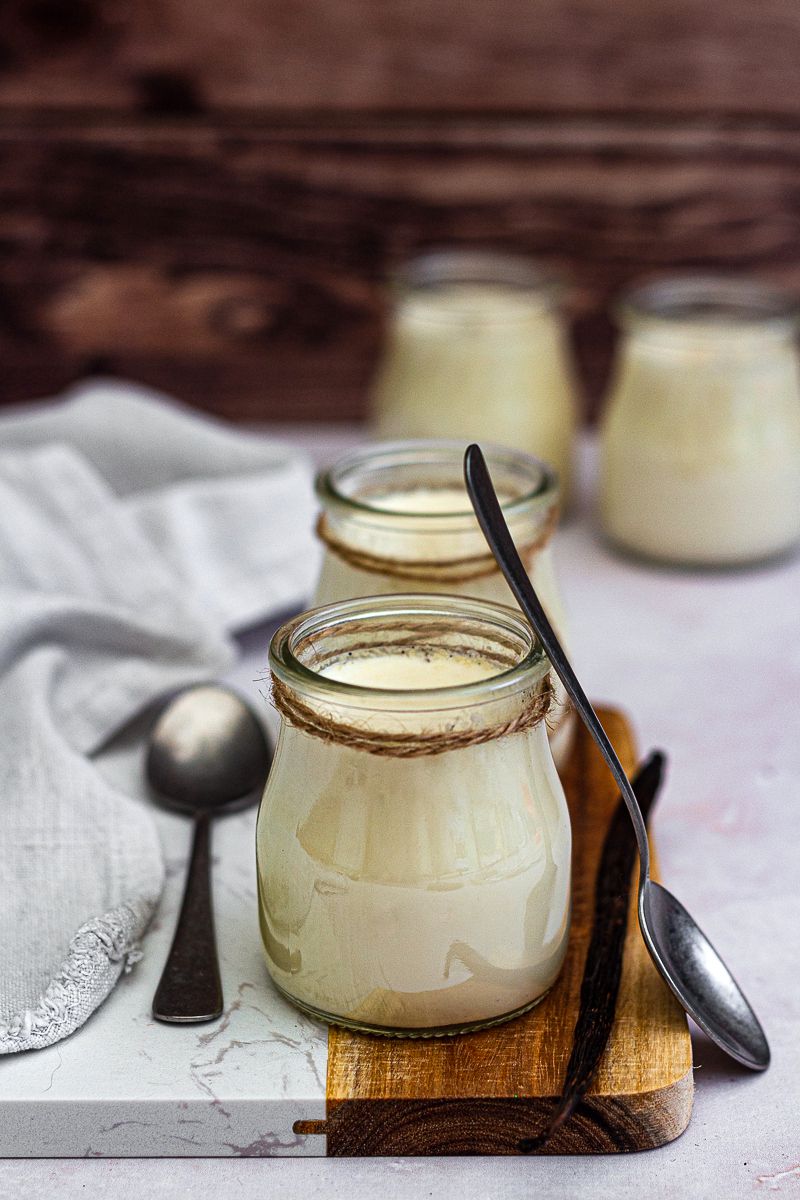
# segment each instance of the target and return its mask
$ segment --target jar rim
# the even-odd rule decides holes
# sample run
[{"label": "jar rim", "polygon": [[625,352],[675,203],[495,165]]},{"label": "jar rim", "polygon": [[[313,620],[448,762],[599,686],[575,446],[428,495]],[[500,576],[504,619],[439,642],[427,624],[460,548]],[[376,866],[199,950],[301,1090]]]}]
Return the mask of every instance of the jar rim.
[{"label": "jar rim", "polygon": [[795,298],[777,288],[750,277],[708,273],[709,274],[659,276],[635,284],[624,292],[615,306],[615,314],[620,325],[627,327],[653,322],[671,326],[690,326],[711,329],[718,325],[733,326],[735,331],[764,326],[779,332],[795,330],[800,320],[800,309]]},{"label": "jar rim", "polygon": [[425,289],[451,283],[467,283],[496,284],[522,290],[549,291],[563,287],[561,276],[535,258],[496,249],[441,245],[429,247],[411,256],[395,269],[392,277],[397,286],[418,289]]},{"label": "jar rim", "polygon": [[[361,708],[377,706],[382,711],[431,712],[449,708],[472,706],[492,702],[521,690],[537,686],[547,675],[550,664],[541,645],[528,622],[520,611],[493,601],[453,595],[398,593],[392,595],[361,597],[322,606],[301,614],[279,627],[270,642],[269,667],[282,683],[303,694],[333,701],[339,706]],[[377,626],[388,618],[420,623],[441,620],[444,628],[447,622],[471,619],[497,636],[518,640],[523,654],[515,664],[475,681],[433,688],[391,689],[346,682],[323,675],[299,660],[296,650],[300,640],[358,623],[362,636],[372,621]]]},{"label": "jar rim", "polygon": [[[357,515],[378,517],[383,525],[395,518],[399,522],[418,519],[430,529],[437,523],[449,532],[476,526],[476,518],[464,487],[464,507],[447,511],[422,511],[383,507],[368,498],[358,498],[342,490],[343,481],[360,471],[419,466],[455,467],[461,480],[466,443],[453,439],[410,439],[366,444],[340,457],[329,467],[318,472],[315,482],[316,495],[325,509],[336,508]],[[490,471],[505,470],[523,477],[528,474],[533,481],[522,494],[500,503],[506,518],[514,518],[531,506],[543,508],[558,502],[559,490],[558,474],[549,464],[526,453],[491,443],[481,443]]]}]

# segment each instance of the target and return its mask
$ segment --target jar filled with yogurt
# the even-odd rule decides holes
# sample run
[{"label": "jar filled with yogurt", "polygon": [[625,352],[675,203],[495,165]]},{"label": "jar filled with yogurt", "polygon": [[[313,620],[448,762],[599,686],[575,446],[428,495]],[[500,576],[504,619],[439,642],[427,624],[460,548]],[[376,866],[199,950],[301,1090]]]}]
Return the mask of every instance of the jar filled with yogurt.
[{"label": "jar filled with yogurt", "polygon": [[[354,450],[317,476],[316,491],[322,508],[317,531],[326,548],[314,601],[318,605],[360,596],[410,592],[466,595],[514,605],[513,597],[485,541],[467,495],[463,475],[464,444],[459,441],[423,440],[378,444]],[[553,468],[527,454],[495,446],[483,446],[508,524],[537,591],[560,638],[567,641],[565,617],[552,559],[552,537],[558,522],[559,486]],[[573,713],[560,681],[554,676],[555,699],[547,723],[556,765],[563,765],[572,739]]]},{"label": "jar filled with yogurt", "polygon": [[601,433],[601,519],[607,535],[621,547],[654,559],[681,564],[731,566],[766,559],[788,549],[800,540],[800,371],[796,344],[797,310],[782,294],[748,280],[718,277],[668,278],[633,289],[624,299],[619,310],[622,339]]},{"label": "jar filled with yogurt", "polygon": [[315,1018],[361,1030],[392,1035],[427,1036],[470,1030],[511,1018],[536,1004],[553,985],[564,959],[569,928],[571,832],[565,797],[550,753],[544,722],[551,695],[547,661],[520,612],[488,602],[452,597],[398,595],[347,601],[305,613],[278,630],[269,649],[274,701],[282,717],[280,739],[257,821],[257,856],[261,931],[269,972],[283,994]]},{"label": "jar filled with yogurt", "polygon": [[466,441],[492,440],[522,449],[552,464],[559,474],[564,500],[569,496],[577,406],[575,375],[561,308],[562,286],[537,264],[519,256],[464,249],[433,252],[411,259],[396,277],[386,348],[373,385],[372,408],[375,431],[380,438],[461,436]]}]

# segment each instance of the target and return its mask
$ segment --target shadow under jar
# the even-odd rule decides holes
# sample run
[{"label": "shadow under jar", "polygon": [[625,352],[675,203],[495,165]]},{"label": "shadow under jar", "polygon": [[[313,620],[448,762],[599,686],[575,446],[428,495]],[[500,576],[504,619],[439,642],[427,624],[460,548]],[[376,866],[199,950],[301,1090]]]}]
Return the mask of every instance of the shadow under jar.
[{"label": "shadow under jar", "polygon": [[569,500],[572,470],[572,452],[578,408],[576,379],[562,307],[563,287],[558,279],[525,257],[480,250],[453,249],[432,251],[411,259],[398,271],[392,290],[393,303],[385,348],[372,389],[372,413],[378,437],[462,437],[466,440],[493,440],[528,452],[552,464],[559,474],[564,502]]},{"label": "shadow under jar", "polygon": [[[314,601],[316,605],[362,596],[408,592],[463,595],[513,605],[514,599],[487,545],[471,506],[463,479],[464,443],[443,439],[374,444],[350,453],[317,476],[316,488],[322,511],[316,529],[326,548]],[[556,474],[548,465],[524,453],[485,444],[484,449],[507,521],[536,589],[560,638],[567,642],[566,622],[553,564],[551,540],[558,522],[559,492]],[[559,768],[566,761],[574,729],[574,715],[561,682],[553,676],[554,700],[547,722],[552,752]]]},{"label": "shadow under jar", "polygon": [[624,297],[618,313],[623,335],[601,432],[601,519],[605,531],[613,542],[644,557],[680,564],[723,567],[760,561],[787,550],[800,539],[800,370],[796,345],[797,309],[785,296],[750,280],[709,276],[664,279],[635,288]]},{"label": "shadow under jar", "polygon": [[282,717],[281,735],[257,822],[257,855],[261,930],[269,972],[278,988],[301,1009],[326,1022],[390,1036],[432,1036],[471,1030],[509,1019],[535,1005],[555,982],[566,951],[569,924],[571,832],[567,807],[545,735],[544,717],[550,698],[548,664],[521,613],[491,603],[454,597],[397,596],[342,602],[300,616],[277,631],[270,649],[274,701]]}]

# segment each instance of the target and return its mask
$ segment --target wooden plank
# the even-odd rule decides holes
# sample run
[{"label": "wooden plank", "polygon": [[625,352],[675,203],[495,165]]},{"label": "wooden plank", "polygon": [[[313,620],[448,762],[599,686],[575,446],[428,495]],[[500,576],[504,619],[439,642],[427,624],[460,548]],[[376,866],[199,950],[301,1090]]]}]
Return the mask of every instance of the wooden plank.
[{"label": "wooden plank", "polygon": [[[328,1155],[437,1154],[515,1154],[518,1141],[543,1129],[560,1089],[569,1055],[593,913],[594,882],[602,841],[617,800],[614,782],[588,735],[581,729],[564,779],[573,823],[573,915],[569,950],[562,974],[553,990],[537,1008],[505,1026],[455,1038],[424,1041],[374,1038],[330,1029],[326,1120],[304,1130],[327,1133]],[[638,932],[634,897],[631,906],[616,1021],[593,1086],[575,1115],[541,1152],[549,1154],[602,1153],[650,1149],[676,1138],[690,1120],[693,1090],[691,1045],[685,1016],[657,974]],[[606,709],[599,714],[629,774],[635,767],[636,755],[629,724],[619,713]]]},{"label": "wooden plank", "polygon": [[721,6],[699,0],[585,0],[494,0],[439,0],[433,5],[414,0],[308,0],[294,4],[279,0],[141,0],[133,5],[120,0],[20,0],[6,7],[0,28],[0,103],[4,106],[186,112],[240,108],[287,112],[303,110],[350,112],[359,110],[580,112],[769,113],[797,116],[800,9],[788,0],[728,0]]},{"label": "wooden plank", "polygon": [[351,419],[362,415],[381,340],[382,280],[395,263],[419,246],[438,242],[489,245],[537,256],[572,279],[571,316],[590,408],[595,408],[606,378],[612,342],[608,303],[633,276],[666,269],[724,268],[757,273],[800,289],[800,140],[792,129],[754,123],[676,123],[626,119],[414,120],[242,124],[238,121],[150,123],[45,121],[0,121],[0,244],[4,261],[0,298],[0,403],[51,392],[82,376],[98,372],[128,375],[236,420]]}]

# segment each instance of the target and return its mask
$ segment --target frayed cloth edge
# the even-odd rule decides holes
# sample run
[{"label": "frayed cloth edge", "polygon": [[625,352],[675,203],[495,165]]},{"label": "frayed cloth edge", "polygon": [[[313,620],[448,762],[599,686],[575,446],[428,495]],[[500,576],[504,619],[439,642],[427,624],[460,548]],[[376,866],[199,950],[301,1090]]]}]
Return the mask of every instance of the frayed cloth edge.
[{"label": "frayed cloth edge", "polygon": [[128,971],[142,957],[139,942],[154,912],[157,899],[139,899],[126,902],[81,926],[70,943],[67,956],[33,1009],[24,1009],[6,1020],[0,1019],[0,1055],[48,1046],[74,1032],[108,996],[121,974]]}]

